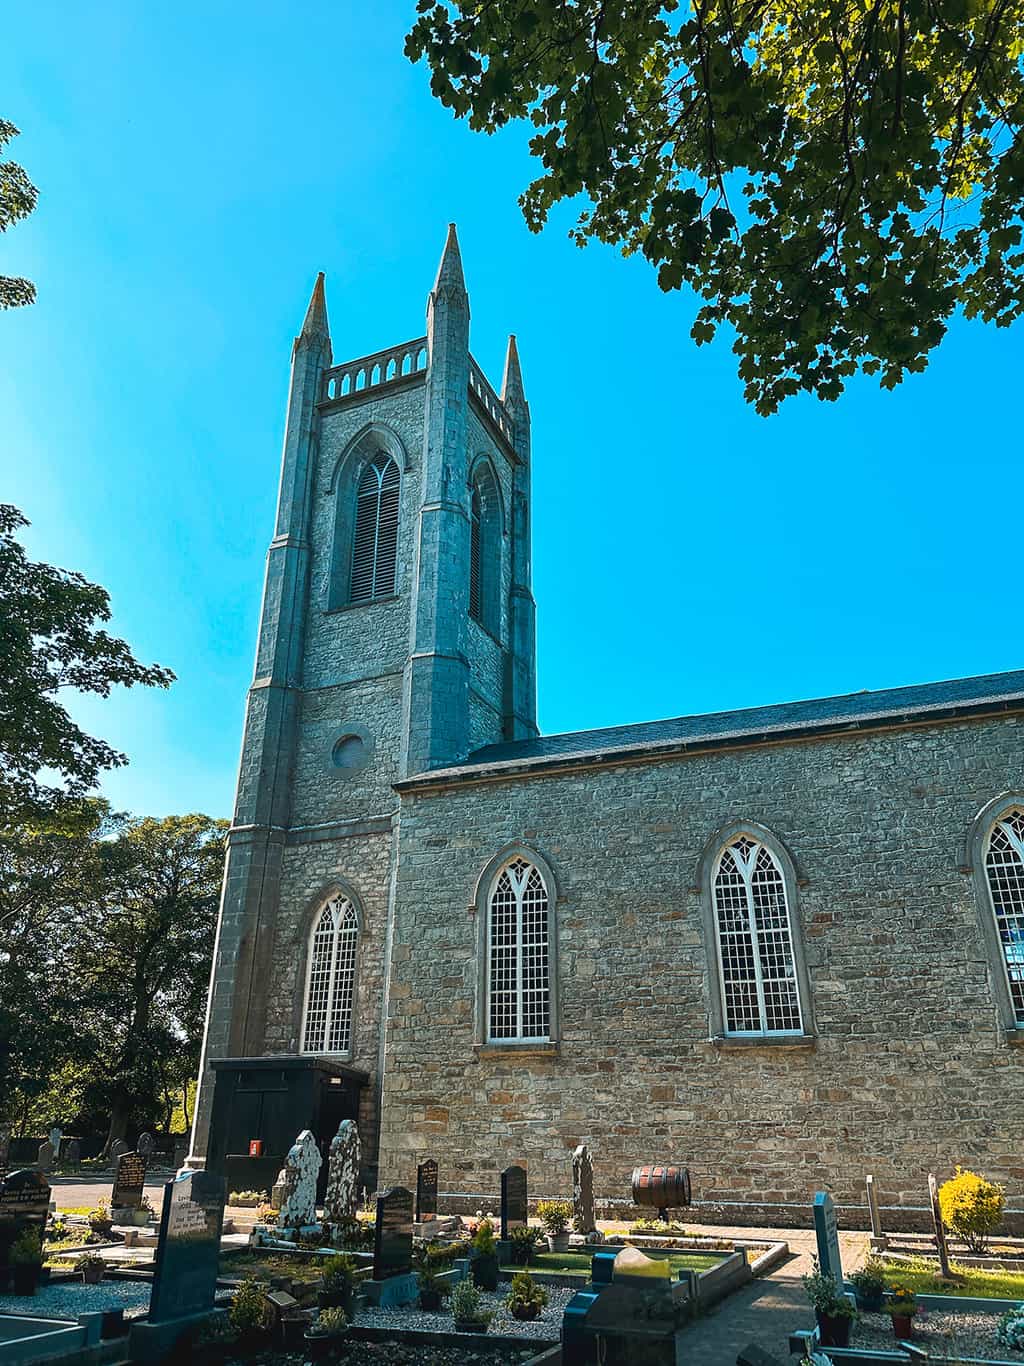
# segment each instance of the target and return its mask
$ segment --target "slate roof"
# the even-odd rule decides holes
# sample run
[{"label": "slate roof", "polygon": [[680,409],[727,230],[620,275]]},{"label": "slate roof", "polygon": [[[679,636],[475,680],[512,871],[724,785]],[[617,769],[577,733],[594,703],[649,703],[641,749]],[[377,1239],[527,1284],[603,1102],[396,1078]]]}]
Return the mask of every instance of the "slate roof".
[{"label": "slate roof", "polygon": [[885,728],[915,722],[938,722],[964,716],[1024,710],[1024,670],[912,686],[691,716],[493,744],[474,751],[461,764],[417,775],[396,785],[400,790],[550,768],[649,757],[677,751],[765,743],[773,740],[851,730]]}]

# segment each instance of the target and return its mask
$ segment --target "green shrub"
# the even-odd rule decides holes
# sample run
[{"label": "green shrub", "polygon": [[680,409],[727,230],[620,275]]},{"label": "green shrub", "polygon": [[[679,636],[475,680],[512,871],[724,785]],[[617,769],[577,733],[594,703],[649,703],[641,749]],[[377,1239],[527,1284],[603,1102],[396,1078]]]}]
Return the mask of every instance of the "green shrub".
[{"label": "green shrub", "polygon": [[493,1256],[496,1252],[496,1246],[493,1227],[489,1220],[485,1219],[480,1223],[472,1240],[472,1246],[478,1256]]},{"label": "green shrub", "polygon": [[1003,1347],[1020,1352],[1024,1351],[1024,1307],[1018,1306],[1001,1316],[995,1334],[997,1342]]},{"label": "green shrub", "polygon": [[321,1310],[311,1327],[312,1332],[329,1336],[336,1336],[344,1333],[349,1325],[348,1315],[342,1307],[329,1307]]},{"label": "green shrub", "polygon": [[506,1306],[515,1319],[527,1321],[535,1319],[548,1301],[547,1291],[534,1283],[528,1271],[521,1271],[512,1277],[511,1292],[505,1301]]},{"label": "green shrub", "polygon": [[26,1228],[11,1244],[8,1255],[8,1259],[11,1266],[22,1266],[41,1265],[43,1260],[42,1245],[39,1235],[32,1228]]},{"label": "green shrub", "polygon": [[333,1299],[334,1303],[344,1309],[348,1314],[352,1313],[357,1266],[355,1259],[345,1254],[337,1254],[325,1259],[323,1266],[322,1288],[324,1293]]},{"label": "green shrub", "polygon": [[812,1274],[802,1276],[802,1282],[809,1301],[816,1314],[832,1318],[848,1317],[856,1318],[856,1310],[841,1290],[832,1276],[821,1274],[818,1259],[814,1258]]},{"label": "green shrub", "polygon": [[87,1219],[89,1227],[92,1232],[104,1237],[110,1234],[113,1226],[108,1207],[102,1204],[88,1211]]},{"label": "green shrub", "polygon": [[466,1279],[456,1285],[451,1294],[451,1309],[454,1321],[478,1324],[485,1328],[493,1315],[483,1307],[482,1295],[470,1279]]},{"label": "green shrub", "polygon": [[247,1279],[238,1288],[232,1298],[228,1312],[230,1324],[235,1331],[241,1333],[253,1333],[264,1329],[267,1321],[267,1307],[265,1297],[265,1286],[257,1279]]},{"label": "green shrub", "polygon": [[957,1167],[955,1176],[942,1184],[939,1190],[939,1202],[942,1221],[950,1230],[964,1241],[973,1253],[984,1253],[989,1235],[996,1231],[1002,1221],[1004,1205],[1004,1193],[1002,1187],[973,1172]]},{"label": "green shrub", "polygon": [[882,1291],[885,1284],[885,1272],[881,1262],[875,1258],[869,1257],[863,1266],[851,1274],[849,1278],[850,1282],[861,1295],[869,1297]]},{"label": "green shrub", "polygon": [[572,1215],[572,1207],[569,1202],[558,1200],[540,1201],[537,1206],[537,1214],[548,1233],[553,1236],[557,1236],[567,1231]]},{"label": "green shrub", "polygon": [[538,1230],[530,1227],[515,1227],[510,1230],[511,1255],[511,1262],[515,1265],[528,1266],[533,1257],[539,1235]]}]

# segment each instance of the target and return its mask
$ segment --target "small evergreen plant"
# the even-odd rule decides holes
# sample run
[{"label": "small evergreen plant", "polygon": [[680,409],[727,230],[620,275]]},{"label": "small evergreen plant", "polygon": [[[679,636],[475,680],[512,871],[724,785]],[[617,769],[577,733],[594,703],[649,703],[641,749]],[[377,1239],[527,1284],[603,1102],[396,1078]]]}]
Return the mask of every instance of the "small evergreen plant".
[{"label": "small evergreen plant", "polygon": [[973,1172],[957,1167],[955,1176],[942,1184],[939,1190],[939,1204],[942,1221],[953,1233],[964,1240],[971,1252],[978,1254],[984,1253],[990,1235],[997,1230],[1003,1218],[1004,1196],[1002,1187]]}]

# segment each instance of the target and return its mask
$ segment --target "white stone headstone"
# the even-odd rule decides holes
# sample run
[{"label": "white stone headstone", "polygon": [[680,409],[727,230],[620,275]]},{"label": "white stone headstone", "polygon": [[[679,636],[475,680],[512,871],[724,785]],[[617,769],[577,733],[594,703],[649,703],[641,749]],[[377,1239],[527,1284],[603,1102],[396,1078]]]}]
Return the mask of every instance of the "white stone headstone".
[{"label": "white stone headstone", "polygon": [[285,1189],[277,1225],[282,1228],[300,1228],[314,1224],[316,1210],[316,1187],[322,1159],[313,1133],[308,1129],[302,1131],[287,1155],[284,1169]]},{"label": "white stone headstone", "polygon": [[359,1177],[361,1161],[361,1145],[357,1127],[351,1119],[345,1119],[341,1123],[337,1132],[330,1145],[328,1178],[325,1198],[324,1217],[326,1223],[336,1224],[356,1218],[359,1202]]}]

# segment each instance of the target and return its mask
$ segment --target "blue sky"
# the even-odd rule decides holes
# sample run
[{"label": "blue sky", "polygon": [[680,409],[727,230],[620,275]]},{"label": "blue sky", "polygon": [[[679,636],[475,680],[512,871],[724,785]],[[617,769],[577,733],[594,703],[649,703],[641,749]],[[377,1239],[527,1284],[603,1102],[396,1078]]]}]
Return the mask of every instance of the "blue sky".
[{"label": "blue sky", "polygon": [[144,815],[190,810],[229,815],[268,543],[272,529],[290,350],[317,270],[325,269],[335,355],[340,361],[418,334],[448,220],[458,223],[471,298],[473,352],[498,384],[507,332],[517,332],[532,412],[541,728],[553,732],[1017,668],[1024,662],[1011,591],[1020,543],[1018,485],[1021,333],[957,322],[927,373],[889,394],[860,381],[835,405],[801,398],[766,420],[745,405],[727,340],[697,350],[688,338],[693,299],[661,293],[645,263],[567,241],[567,211],[539,237],[527,232],[515,200],[533,174],[522,128],[489,139],[456,122],[430,97],[426,72],[402,56],[412,1],[231,5],[42,0],[6,14],[3,115],[23,129],[12,148],[42,190],[38,212],[0,239],[0,269],[37,281],[37,305],[0,315],[0,496],[28,514],[32,555],[79,570],[110,590],[116,628],[143,658],[172,666],[180,680],[169,693],[134,691],[75,704],[76,715],[132,758],[103,788],[117,807]]}]

